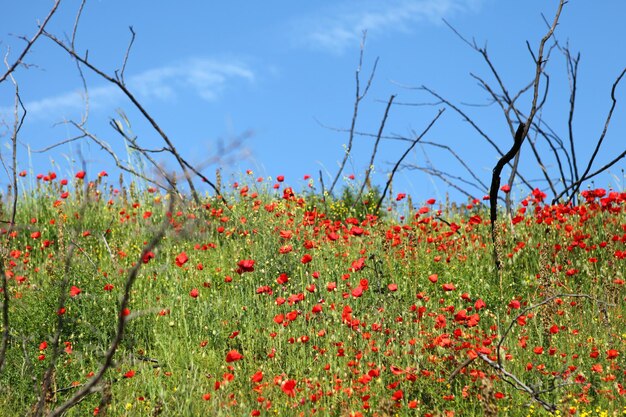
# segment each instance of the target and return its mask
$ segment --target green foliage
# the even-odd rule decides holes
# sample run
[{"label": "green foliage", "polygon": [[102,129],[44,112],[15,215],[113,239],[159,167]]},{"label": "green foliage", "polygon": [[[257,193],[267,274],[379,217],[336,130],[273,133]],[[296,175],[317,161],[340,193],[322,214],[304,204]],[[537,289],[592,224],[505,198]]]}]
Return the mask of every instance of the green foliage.
[{"label": "green foliage", "polygon": [[[342,189],[339,197],[327,196],[325,204],[321,205],[330,219],[337,220],[341,220],[350,217],[363,221],[369,216],[374,216],[381,218],[386,214],[383,210],[383,206],[377,209],[377,205],[381,195],[379,187],[367,187],[359,199],[359,190],[350,185],[346,185]],[[317,198],[313,195],[313,199]]]}]

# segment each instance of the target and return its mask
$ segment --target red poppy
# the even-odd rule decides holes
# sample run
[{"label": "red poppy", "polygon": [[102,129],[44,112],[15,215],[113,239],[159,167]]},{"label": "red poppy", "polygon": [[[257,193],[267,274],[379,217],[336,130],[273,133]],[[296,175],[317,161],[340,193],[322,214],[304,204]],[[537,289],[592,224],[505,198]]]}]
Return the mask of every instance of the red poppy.
[{"label": "red poppy", "polygon": [[[149,251],[145,253],[142,259],[143,264],[147,264],[150,260],[155,258],[155,254],[153,252]],[[179,266],[181,266],[180,264]],[[178,266],[178,263],[177,264]]]},{"label": "red poppy", "polygon": [[85,175],[86,175],[85,171],[80,171],[76,173],[75,177],[79,179],[84,179]]},{"label": "red poppy", "polygon": [[235,271],[239,274],[242,274],[246,272],[252,272],[254,271],[254,267],[255,261],[253,260],[242,260],[237,263],[238,269]]},{"label": "red poppy", "polygon": [[363,293],[364,288],[360,285],[351,290],[351,295],[356,298],[360,297]]},{"label": "red poppy", "polygon": [[81,289],[76,286],[72,286],[69,293],[71,298],[75,297],[81,293]]},{"label": "red poppy", "polygon": [[366,258],[362,257],[352,262],[350,270],[353,272],[359,271],[364,268]]},{"label": "red poppy", "polygon": [[185,252],[181,252],[175,259],[176,264],[178,267],[182,267],[188,260],[188,257],[186,253]]},{"label": "red poppy", "polygon": [[282,272],[276,280],[276,282],[280,285],[282,285],[286,284],[289,280],[287,274],[283,273]]},{"label": "red poppy", "polygon": [[618,357],[619,356],[619,352],[617,350],[613,349],[609,349],[606,353],[607,353],[607,359],[614,359]]},{"label": "red poppy", "polygon": [[295,389],[296,385],[296,381],[294,380],[286,380],[281,383],[281,390],[290,397],[295,397],[296,394]]},{"label": "red poppy", "polygon": [[262,371],[258,371],[251,377],[251,381],[257,383],[262,382],[263,378],[263,373]]},{"label": "red poppy", "polygon": [[398,390],[393,393],[392,398],[395,401],[400,401],[403,397],[403,392],[402,390]]},{"label": "red poppy", "polygon": [[236,350],[232,350],[228,352],[226,356],[226,362],[229,363],[241,360],[242,358],[243,360],[243,355],[242,355]]},{"label": "red poppy", "polygon": [[193,298],[197,298],[199,296],[199,292],[197,288],[193,288],[190,292],[189,295]]},{"label": "red poppy", "polygon": [[135,373],[135,371],[134,370],[130,370],[126,372],[123,376],[123,377],[128,379],[134,377]]}]

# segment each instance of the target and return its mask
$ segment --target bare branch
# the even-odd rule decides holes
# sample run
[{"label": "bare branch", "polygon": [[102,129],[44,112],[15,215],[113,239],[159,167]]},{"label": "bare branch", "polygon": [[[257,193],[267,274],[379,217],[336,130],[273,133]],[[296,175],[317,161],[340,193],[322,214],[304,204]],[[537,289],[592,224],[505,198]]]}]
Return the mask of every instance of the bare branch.
[{"label": "bare branch", "polygon": [[[601,146],[604,139],[608,130],[611,120],[613,112],[617,104],[617,100],[615,96],[615,92],[617,87],[622,79],[626,73],[626,69],[625,67],[617,78],[612,87],[611,94],[612,104],[606,118],[604,127],[602,132],[597,142],[596,146],[584,172],[582,176],[583,178],[586,177],[590,170]],[[568,201],[572,201],[573,197],[577,194],[580,188],[581,182],[579,181],[577,185],[573,189],[569,196]]]},{"label": "bare branch", "polygon": [[404,153],[398,160],[392,170],[386,183],[385,187],[376,207],[377,212],[380,208],[395,174],[404,159],[410,152],[414,147],[427,133],[443,113],[446,110],[442,108],[438,112],[436,116],[432,119],[428,126],[424,129],[420,135],[415,138],[412,144],[408,147]]},{"label": "bare branch", "polygon": [[[18,175],[17,170],[17,145],[18,135],[24,122],[27,112],[20,97],[19,86],[12,73],[9,71],[8,76],[13,84],[15,91],[14,118],[14,123],[11,138],[12,155],[11,166],[11,174],[13,190],[13,197],[10,221],[9,232],[15,227],[19,191],[17,180]],[[3,328],[2,341],[0,345],[0,373],[4,365],[8,346],[10,325],[9,310],[9,300],[7,276],[5,275],[3,260],[0,260],[0,271],[2,282],[3,301],[2,310],[2,322]],[[5,56],[5,63],[10,70],[10,67]],[[20,117],[20,109],[23,111]],[[4,166],[4,160],[2,162]]]},{"label": "bare branch", "polygon": [[360,73],[362,65],[366,36],[366,32],[364,30],[360,47],[359,64],[355,74],[355,80],[356,84],[355,93],[354,109],[349,132],[348,144],[341,164],[328,192],[332,195],[335,186],[342,173],[346,163],[350,155],[352,148],[355,131],[356,123],[358,115],[359,105],[368,92],[374,77],[378,62],[378,57],[375,61],[366,86],[362,94],[360,90]]},{"label": "bare branch", "polygon": [[497,198],[500,185],[500,175],[503,168],[519,151],[525,136],[524,133],[528,131],[524,123],[520,123],[516,132],[514,143],[510,150],[499,160],[493,170],[489,195],[490,197],[490,209],[491,231],[492,236],[494,260],[497,270],[500,270],[500,263],[497,252],[496,237],[497,203]]},{"label": "bare branch", "polygon": [[22,51],[15,62],[11,65],[9,65],[7,70],[0,78],[0,83],[4,82],[11,73],[20,65],[27,54],[33,45],[37,40],[45,31],[45,27],[49,21],[56,11],[59,5],[61,0],[56,0],[50,11],[47,16],[39,27],[39,29],[31,39],[27,41],[27,45]]},{"label": "bare branch", "polygon": [[579,188],[583,183],[601,173],[607,170],[618,162],[626,156],[626,150],[625,150],[608,163],[594,172],[583,176],[580,180],[576,182],[571,184],[567,187],[558,195],[553,200],[552,204],[556,204],[567,192],[573,188]]},{"label": "bare branch", "polygon": [[[128,318],[125,313],[129,304],[132,288],[137,277],[140,269],[143,264],[142,260],[147,253],[155,249],[164,237],[169,223],[166,215],[165,219],[157,233],[143,249],[141,254],[134,267],[130,270],[125,282],[124,292],[120,303],[116,333],[105,355],[103,363],[99,369],[91,379],[78,391],[69,399],[51,412],[47,417],[58,417],[62,415],[69,409],[82,400],[83,398],[97,390],[97,386],[103,377],[112,364],[114,355],[118,348],[123,338],[126,325]],[[175,198],[171,198],[168,211],[173,212],[174,208]]]},{"label": "bare branch", "polygon": [[[455,182],[450,180],[449,178],[463,182],[467,182],[460,177],[451,175],[451,174],[438,170],[432,167],[410,166],[405,166],[405,168],[414,169],[421,171],[438,178],[444,182],[449,186],[455,189],[466,196],[471,199],[476,198],[471,193],[461,187]],[[468,184],[475,186],[472,182]]]},{"label": "bare branch", "polygon": [[161,128],[153,117],[147,112],[143,106],[121,80],[116,77],[112,77],[90,63],[87,58],[78,55],[76,51],[70,47],[53,35],[44,31],[45,35],[54,42],[71,56],[101,77],[117,86],[121,90],[164,141],[181,168],[189,186],[192,196],[197,205],[200,206],[201,204],[199,197],[187,168],[175,146],[168,136]]},{"label": "bare branch", "polygon": [[355,199],[354,205],[361,200],[362,195],[366,184],[368,184],[371,171],[374,165],[374,162],[377,151],[378,145],[380,141],[391,106],[396,95],[391,95],[387,104],[382,121],[381,122],[372,153],[370,163],[367,168],[365,178],[362,184],[358,194]]},{"label": "bare branch", "polygon": [[4,269],[4,260],[0,260],[0,278],[2,281],[2,293],[3,297],[2,310],[2,324],[3,328],[2,337],[2,341],[0,347],[0,371],[2,371],[5,362],[6,354],[8,348],[10,323],[9,312],[9,302],[8,283],[7,276]]},{"label": "bare branch", "polygon": [[[127,62],[130,54],[131,49],[135,39],[136,35],[135,31],[134,31],[132,26],[128,26],[131,33],[131,39],[128,46],[124,57],[123,62],[122,68],[119,74],[120,83],[125,84],[124,76]],[[116,70],[116,76],[118,75]]]},{"label": "bare branch", "polygon": [[446,150],[453,155],[454,158],[461,164],[477,183],[481,185],[482,188],[476,187],[480,189],[485,193],[489,192],[488,191],[488,187],[473,171],[465,162],[451,147],[437,143],[428,141],[422,141],[421,144],[423,145],[427,145],[442,148]]},{"label": "bare branch", "polygon": [[493,361],[488,357],[481,353],[477,353],[478,357],[501,374],[502,380],[508,383],[517,389],[527,393],[548,412],[555,412],[557,409],[556,405],[549,403],[541,398],[538,393],[534,389],[523,382],[516,376],[505,369],[502,365],[497,362]]}]

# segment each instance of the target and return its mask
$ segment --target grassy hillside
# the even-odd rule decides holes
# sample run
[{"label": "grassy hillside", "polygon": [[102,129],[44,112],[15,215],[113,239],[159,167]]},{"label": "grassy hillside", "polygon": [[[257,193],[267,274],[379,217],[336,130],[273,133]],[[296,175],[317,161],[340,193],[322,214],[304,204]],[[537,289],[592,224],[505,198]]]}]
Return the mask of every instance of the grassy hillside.
[{"label": "grassy hillside", "polygon": [[[539,191],[525,199],[508,221],[497,225],[502,271],[494,270],[488,208],[478,201],[453,209],[431,200],[411,208],[401,196],[378,216],[360,205],[295,193],[284,183],[250,180],[232,187],[225,195],[229,205],[208,196],[201,208],[150,189],[108,185],[103,176],[92,182],[75,177],[65,186],[59,179],[41,180],[32,192],[20,195],[15,229],[5,224],[0,236],[9,296],[10,337],[5,363],[0,375],[0,416],[26,415],[39,402],[49,412],[79,391],[99,370],[118,329],[118,318],[123,315],[126,327],[112,363],[94,392],[68,411],[67,416],[222,416],[317,415],[321,416],[462,415],[540,415],[553,404],[559,415],[620,415],[626,411],[624,293],[626,245],[626,193],[586,192],[581,206],[546,206]],[[10,199],[2,200],[2,219],[10,219]],[[160,229],[165,233],[154,248],[144,250]],[[129,290],[129,305],[121,305],[126,285]]]}]

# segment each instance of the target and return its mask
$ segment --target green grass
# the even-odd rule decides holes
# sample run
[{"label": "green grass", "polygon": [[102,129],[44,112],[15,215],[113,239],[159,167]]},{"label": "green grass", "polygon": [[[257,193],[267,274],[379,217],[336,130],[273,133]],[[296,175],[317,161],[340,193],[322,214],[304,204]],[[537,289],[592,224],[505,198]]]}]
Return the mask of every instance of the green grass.
[{"label": "green grass", "polygon": [[[202,207],[177,200],[173,213],[165,213],[171,196],[134,189],[116,191],[100,179],[82,196],[83,181],[77,180],[66,199],[58,197],[67,188],[56,182],[39,182],[36,190],[20,196],[16,229],[10,237],[5,229],[1,239],[10,294],[10,339],[5,366],[0,374],[0,416],[26,415],[39,398],[43,376],[52,358],[60,294],[65,296],[57,364],[46,406],[49,411],[69,398],[98,369],[116,331],[120,299],[130,269],[139,261],[141,268],[130,297],[130,319],[123,340],[100,387],[66,414],[70,416],[93,415],[97,406],[109,416],[179,416],[316,415],[325,416],[450,415],[541,415],[542,407],[527,394],[506,383],[499,373],[479,358],[460,368],[462,363],[478,351],[496,360],[496,346],[511,322],[515,322],[501,346],[502,363],[508,372],[540,393],[540,398],[557,406],[560,415],[620,415],[625,411],[624,316],[624,252],[626,248],[626,194],[609,194],[576,207],[548,206],[529,197],[517,213],[513,226],[498,224],[502,272],[494,271],[488,209],[476,201],[459,210],[425,204],[429,212],[419,212],[394,200],[394,209],[379,218],[360,206],[339,201],[324,203],[312,193],[287,199],[264,184],[250,183],[245,193],[241,185],[226,195],[230,208],[208,196]],[[165,221],[166,234],[145,264],[141,259],[142,249]],[[557,294],[585,294],[592,298],[560,297],[515,319],[524,309]],[[240,271],[242,260],[254,260],[253,271]],[[243,356],[240,360],[226,361],[229,351]],[[8,202],[3,200],[3,219],[9,218]],[[81,291],[72,298],[68,293],[73,285]],[[175,260],[184,252],[187,259],[181,266]],[[400,210],[408,217],[398,222]]]}]

